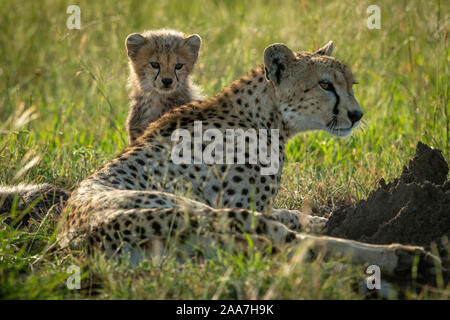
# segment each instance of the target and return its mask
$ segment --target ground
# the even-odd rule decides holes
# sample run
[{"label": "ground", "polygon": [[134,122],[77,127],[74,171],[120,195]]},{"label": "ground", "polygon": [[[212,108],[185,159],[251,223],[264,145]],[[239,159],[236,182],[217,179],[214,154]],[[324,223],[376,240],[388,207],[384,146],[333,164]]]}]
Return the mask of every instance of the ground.
[{"label": "ground", "polygon": [[[355,89],[355,95],[365,113],[363,124],[350,138],[339,139],[324,132],[298,135],[287,147],[288,163],[285,168],[276,205],[281,208],[298,209],[324,214],[342,205],[366,198],[382,176],[388,183],[399,175],[412,157],[419,141],[442,150],[445,160],[449,163],[449,67],[448,24],[449,2],[389,1],[380,3],[381,29],[367,29],[367,8],[373,2],[333,1],[270,1],[263,4],[258,1],[231,1],[217,3],[212,1],[122,2],[115,5],[80,1],[82,30],[67,30],[66,3],[50,0],[24,2],[4,1],[0,15],[0,79],[0,184],[15,184],[19,182],[50,182],[62,187],[72,188],[97,167],[120,152],[126,144],[125,118],[128,110],[126,89],[127,59],[124,40],[129,33],[165,27],[202,35],[203,45],[194,78],[208,96],[215,94],[231,81],[262,62],[262,53],[267,44],[284,41],[289,47],[311,51],[330,40],[335,42],[335,56],[350,65],[360,83]],[[232,255],[226,250],[218,252],[215,257],[180,265],[171,259],[133,269],[97,258],[87,259],[75,252],[60,251],[55,246],[54,220],[49,219],[40,224],[34,223],[27,229],[14,229],[3,225],[0,231],[0,298],[274,298],[278,299],[365,298],[365,292],[359,289],[365,270],[361,265],[342,269],[338,261],[303,263],[301,251],[290,261],[283,252],[274,258],[253,250],[247,255]],[[449,299],[450,289],[438,284],[437,288],[417,286],[393,297]],[[81,266],[81,290],[66,289],[67,268],[71,265]]]}]

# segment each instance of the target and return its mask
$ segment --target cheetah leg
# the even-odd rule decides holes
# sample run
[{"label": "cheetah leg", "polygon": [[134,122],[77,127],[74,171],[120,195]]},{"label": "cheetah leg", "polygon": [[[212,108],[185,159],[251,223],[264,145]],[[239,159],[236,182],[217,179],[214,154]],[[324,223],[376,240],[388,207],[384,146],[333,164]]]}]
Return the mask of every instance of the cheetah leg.
[{"label": "cheetah leg", "polygon": [[379,266],[382,274],[393,277],[400,278],[411,278],[412,270],[416,260],[417,262],[418,278],[430,280],[435,280],[436,272],[436,267],[441,264],[440,259],[427,252],[421,247],[396,244],[386,245],[375,245],[344,239],[303,234],[296,234],[297,243],[310,247],[308,248],[314,252],[320,250],[329,256],[344,256],[349,258],[353,263]]},{"label": "cheetah leg", "polygon": [[326,233],[328,219],[321,217],[308,215],[301,212],[297,210],[279,209],[272,209],[269,215],[271,217],[285,225],[290,229],[299,232],[303,232],[310,233],[318,235]]},{"label": "cheetah leg", "polygon": [[[202,208],[196,208],[187,201],[187,203],[173,208],[147,208],[123,210],[107,210],[95,215],[106,218],[92,223],[90,230],[85,230],[86,234],[82,235],[91,250],[103,250],[109,258],[123,253],[130,254],[130,261],[134,264],[145,258],[161,256],[170,243],[178,248],[177,252],[184,251],[185,256],[193,256],[198,247],[205,249],[215,243],[222,244],[236,243],[246,246],[248,242],[248,235],[259,248],[263,243],[267,247],[272,246],[272,241],[263,235],[269,232],[265,217],[258,213],[252,214],[249,210],[221,209],[214,209],[206,206]],[[282,229],[278,230],[276,225],[273,230],[269,231],[276,233],[275,239],[277,243],[281,243],[285,234]],[[293,233],[280,224],[293,238]]]},{"label": "cheetah leg", "polygon": [[363,264],[378,265],[383,273],[390,276],[410,276],[416,256],[419,256],[418,275],[428,278],[434,276],[435,264],[440,261],[420,247],[404,246],[396,244],[392,245],[372,245],[349,240],[304,234],[292,231],[283,224],[260,213],[238,208],[230,209],[214,209],[206,206],[202,209],[185,207],[117,210],[108,214],[108,219],[97,224],[90,234],[90,244],[104,243],[103,249],[110,253],[117,249],[124,243],[133,246],[141,246],[151,251],[170,242],[183,244],[189,239],[195,239],[195,242],[202,242],[207,245],[211,239],[218,239],[217,236],[227,235],[231,238],[241,234],[241,239],[247,235],[260,237],[267,237],[270,243],[276,247],[285,244],[306,247],[313,252],[322,252],[328,256],[348,256],[353,263]]},{"label": "cheetah leg", "polygon": [[[205,204],[185,197],[177,196],[171,193],[155,191],[114,190],[114,196],[110,196],[110,191],[100,192],[93,195],[91,202],[90,207],[98,207],[116,209],[132,209],[137,205],[142,208],[164,208],[183,207],[186,209],[197,209],[212,208]],[[266,216],[282,223],[290,229],[294,231],[311,233],[316,234],[324,234],[326,230],[327,219],[325,218],[307,215],[298,210],[276,209],[272,209]],[[102,213],[96,215],[98,219]],[[104,199],[109,199],[106,203]]]},{"label": "cheetah leg", "polygon": [[[386,245],[373,245],[345,239],[314,235],[296,232],[296,242],[302,246],[307,246],[312,252],[316,252],[320,251],[329,256],[346,256],[354,263],[361,264],[378,265],[384,274],[389,276],[404,277],[410,276],[416,255],[419,259],[418,269],[422,277],[431,278],[435,277],[435,268],[437,264],[440,264],[440,260],[428,253],[421,247],[396,244]],[[295,231],[299,230],[304,230],[321,235],[326,231],[326,224],[328,220],[325,218],[309,216],[296,210],[281,210],[273,209],[270,213],[269,217],[280,222],[288,228]]]}]

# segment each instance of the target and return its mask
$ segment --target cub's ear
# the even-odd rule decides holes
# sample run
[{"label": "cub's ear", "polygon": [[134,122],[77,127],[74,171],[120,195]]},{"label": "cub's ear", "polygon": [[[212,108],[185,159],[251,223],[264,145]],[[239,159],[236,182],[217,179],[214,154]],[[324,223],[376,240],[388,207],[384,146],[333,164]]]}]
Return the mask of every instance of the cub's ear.
[{"label": "cub's ear", "polygon": [[280,84],[283,78],[283,73],[291,62],[295,61],[295,56],[293,52],[286,45],[277,43],[271,45],[265,49],[264,54],[265,74],[267,79],[275,83]]},{"label": "cub's ear", "polygon": [[199,51],[202,41],[200,36],[196,34],[194,34],[184,39],[185,43],[190,49],[192,53],[194,58],[197,59]]},{"label": "cub's ear", "polygon": [[333,41],[329,41],[327,44],[315,52],[314,54],[318,55],[322,55],[331,56],[333,49]]},{"label": "cub's ear", "polygon": [[137,33],[133,33],[133,34],[128,35],[125,42],[126,42],[126,46],[129,58],[134,58],[141,47],[144,43],[145,39],[142,35]]}]

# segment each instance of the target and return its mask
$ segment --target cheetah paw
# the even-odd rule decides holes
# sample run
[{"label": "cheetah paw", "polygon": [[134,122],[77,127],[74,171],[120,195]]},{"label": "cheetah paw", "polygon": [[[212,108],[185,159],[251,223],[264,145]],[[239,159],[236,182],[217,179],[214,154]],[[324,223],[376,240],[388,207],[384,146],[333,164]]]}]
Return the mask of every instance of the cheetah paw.
[{"label": "cheetah paw", "polygon": [[436,281],[436,268],[441,268],[441,260],[437,257],[428,252],[422,247],[406,246],[400,246],[395,249],[395,253],[398,259],[396,268],[394,270],[394,275],[403,278],[411,277],[413,269],[417,268],[417,279],[423,281]]}]

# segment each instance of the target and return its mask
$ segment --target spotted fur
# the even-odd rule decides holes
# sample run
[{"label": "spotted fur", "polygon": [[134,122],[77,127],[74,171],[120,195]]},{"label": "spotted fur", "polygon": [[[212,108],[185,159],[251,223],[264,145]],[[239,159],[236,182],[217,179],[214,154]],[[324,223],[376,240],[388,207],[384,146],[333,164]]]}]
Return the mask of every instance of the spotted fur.
[{"label": "spotted fur", "polygon": [[[202,102],[195,102],[173,109],[149,125],[145,133],[119,155],[81,183],[71,196],[58,238],[62,246],[87,245],[90,250],[104,253],[110,257],[126,252],[133,262],[153,256],[169,243],[189,255],[199,247],[207,248],[215,242],[245,239],[245,233],[258,245],[270,245],[276,248],[286,245],[310,246],[311,250],[324,250],[328,254],[349,256],[354,262],[376,264],[387,274],[400,275],[406,270],[410,270],[416,254],[422,257],[419,274],[431,274],[435,260],[421,248],[397,245],[383,246],[365,244],[347,240],[303,233],[307,228],[320,233],[326,220],[322,218],[315,219],[295,211],[274,210],[271,205],[277,193],[284,160],[284,147],[289,138],[302,131],[322,129],[339,136],[346,134],[358,125],[359,118],[350,120],[350,115],[361,111],[352,91],[353,78],[350,69],[342,63],[326,55],[332,51],[324,47],[315,53],[294,52],[280,43],[265,48],[264,65],[254,69],[212,98]],[[172,143],[171,136],[175,129],[183,128],[193,132],[194,121],[202,121],[203,129],[213,128],[223,131],[228,128],[252,129],[279,129],[279,165],[275,174],[265,176],[261,174],[262,163],[221,165],[217,164],[175,164],[171,158]],[[329,92],[330,86],[323,84],[324,79],[333,84],[334,92]],[[268,148],[273,152],[273,142],[269,140]],[[336,107],[337,95],[340,101]]]}]

